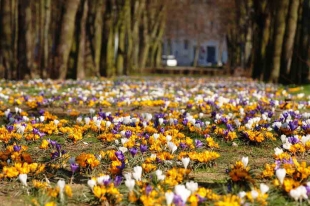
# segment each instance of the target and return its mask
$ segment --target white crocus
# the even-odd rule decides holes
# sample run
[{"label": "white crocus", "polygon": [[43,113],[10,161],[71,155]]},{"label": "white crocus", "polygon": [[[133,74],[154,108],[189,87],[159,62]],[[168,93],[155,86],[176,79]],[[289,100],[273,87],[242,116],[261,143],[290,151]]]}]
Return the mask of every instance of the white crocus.
[{"label": "white crocus", "polygon": [[156,170],[155,175],[156,173],[157,179],[158,180],[164,180],[165,179],[165,175],[162,174],[162,170]]},{"label": "white crocus", "polygon": [[134,170],[134,172],[132,174],[133,178],[138,181],[139,180],[141,180],[142,172],[142,167],[141,166],[137,166],[133,168]]},{"label": "white crocus", "polygon": [[283,144],[284,143],[285,143],[287,138],[286,135],[282,134],[280,137],[280,138]]},{"label": "white crocus", "polygon": [[154,133],[153,136],[153,137],[156,141],[158,139],[160,135],[158,133]]},{"label": "white crocus", "polygon": [[110,121],[106,121],[105,124],[106,129],[110,127],[112,123]]},{"label": "white crocus", "polygon": [[172,142],[168,142],[167,145],[170,150],[172,154],[177,150],[177,146]]},{"label": "white crocus", "polygon": [[89,117],[85,117],[84,120],[86,125],[88,125],[90,122],[90,118]]},{"label": "white crocus", "polygon": [[162,125],[164,121],[164,119],[162,118],[160,118],[158,119],[159,125]]},{"label": "white crocus", "polygon": [[289,150],[292,144],[287,140],[289,139],[286,139],[286,142],[282,145],[284,149]]},{"label": "white crocus", "polygon": [[125,173],[124,176],[126,180],[128,180],[132,179],[132,174],[130,173]]},{"label": "white crocus", "polygon": [[87,184],[92,190],[95,185],[96,187],[96,181],[92,179],[91,179],[87,181]]},{"label": "white crocus", "polygon": [[187,200],[191,193],[191,191],[187,189],[186,189],[184,185],[176,185],[175,188],[175,193],[180,196],[184,203],[186,203]]},{"label": "white crocus", "polygon": [[266,194],[264,193],[268,192],[269,188],[269,186],[263,183],[260,184],[260,189],[261,193]]},{"label": "white crocus", "polygon": [[27,183],[27,174],[19,174],[18,178],[21,182],[23,185],[27,187],[28,186]]},{"label": "white crocus", "polygon": [[244,167],[247,167],[249,159],[247,158],[249,157],[242,157],[242,160],[241,160]]},{"label": "white crocus", "polygon": [[166,202],[168,206],[171,205],[172,202],[174,197],[174,193],[170,191],[165,193]]},{"label": "white crocus", "polygon": [[283,180],[284,180],[286,174],[286,170],[283,168],[284,169],[280,169],[276,170],[276,175],[281,184],[283,184]]},{"label": "white crocus", "polygon": [[44,122],[45,118],[44,116],[40,116],[39,119],[40,122]]},{"label": "white crocus", "polygon": [[77,123],[81,123],[82,121],[82,117],[77,117],[76,121]]},{"label": "white crocus", "polygon": [[63,202],[64,200],[64,195],[63,191],[64,193],[65,181],[63,180],[58,180],[57,185],[59,188],[60,201]]},{"label": "white crocus", "polygon": [[125,143],[129,141],[129,139],[125,138],[121,138],[121,142],[123,146]]},{"label": "white crocus", "polygon": [[296,187],[298,188],[292,189],[289,193],[289,195],[296,201],[303,199],[308,199],[307,193],[307,189],[305,187],[301,185],[302,186]]},{"label": "white crocus", "polygon": [[128,148],[124,147],[119,147],[119,149],[122,153],[126,153],[128,150]]},{"label": "white crocus", "polygon": [[252,190],[251,193],[252,198],[255,199],[257,198],[259,194],[256,190]]},{"label": "white crocus", "polygon": [[185,157],[187,158],[183,158],[181,159],[184,167],[186,170],[188,166],[189,165],[190,159],[189,157]]},{"label": "white crocus", "polygon": [[92,116],[95,112],[95,109],[90,108],[89,111],[89,112]]},{"label": "white crocus", "polygon": [[126,187],[130,190],[128,191],[132,191],[135,185],[135,180],[131,179],[127,179],[126,181],[125,179],[125,183]]},{"label": "white crocus", "polygon": [[19,125],[16,125],[17,131],[18,132],[16,133],[23,134],[25,130],[25,126],[23,125],[18,124]]},{"label": "white crocus", "polygon": [[172,136],[171,135],[167,135],[166,138],[167,142],[168,142],[172,140]]},{"label": "white crocus", "polygon": [[56,127],[59,123],[59,120],[56,119],[53,121],[55,125]]},{"label": "white crocus", "polygon": [[198,190],[198,184],[199,183],[192,181],[186,183],[186,188],[192,192],[192,193]]},{"label": "white crocus", "polygon": [[274,151],[276,156],[282,154],[283,152],[283,150],[277,147],[274,149]]}]

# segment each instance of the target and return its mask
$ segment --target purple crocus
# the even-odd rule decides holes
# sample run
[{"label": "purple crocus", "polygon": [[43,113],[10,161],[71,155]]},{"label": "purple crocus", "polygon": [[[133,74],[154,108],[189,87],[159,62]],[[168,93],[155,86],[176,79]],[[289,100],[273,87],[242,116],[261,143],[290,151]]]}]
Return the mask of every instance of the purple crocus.
[{"label": "purple crocus", "polygon": [[12,132],[14,128],[13,125],[9,125],[7,127],[6,125],[6,129],[9,130],[7,131],[11,133]]},{"label": "purple crocus", "polygon": [[71,163],[70,166],[71,170],[73,174],[79,169],[79,165],[75,163]]},{"label": "purple crocus", "polygon": [[13,148],[15,152],[19,152],[21,150],[21,146],[15,145],[14,144]]},{"label": "purple crocus", "polygon": [[137,148],[133,147],[134,148],[130,148],[129,151],[133,157],[137,154],[138,150]]},{"label": "purple crocus", "polygon": [[58,142],[50,139],[48,141],[50,145],[51,143],[52,147],[55,147],[57,143]]},{"label": "purple crocus", "polygon": [[289,122],[289,126],[292,132],[293,131],[296,129],[297,129],[298,125],[298,121],[296,119],[295,121],[291,121]]},{"label": "purple crocus", "polygon": [[307,196],[309,196],[310,194],[310,185],[306,185],[305,187],[307,192]]},{"label": "purple crocus", "polygon": [[179,145],[182,149],[188,148],[187,147],[186,143],[181,142]]},{"label": "purple crocus", "polygon": [[118,159],[118,160],[123,161],[125,160],[124,154],[120,151],[116,151],[115,154]]},{"label": "purple crocus", "polygon": [[179,195],[174,195],[173,202],[176,206],[185,206],[185,204],[182,199]]},{"label": "purple crocus", "polygon": [[142,154],[143,153],[146,152],[148,148],[147,145],[145,145],[141,144],[140,146],[140,150]]},{"label": "purple crocus", "polygon": [[125,133],[126,138],[127,138],[131,137],[132,133],[130,130],[127,130]]},{"label": "purple crocus", "polygon": [[151,185],[147,185],[149,186],[146,186],[145,190],[146,194],[146,195],[150,195],[149,194],[153,189]]},{"label": "purple crocus", "polygon": [[298,137],[294,136],[290,136],[292,137],[288,137],[288,141],[292,144],[295,144],[299,142],[299,141]]},{"label": "purple crocus", "polygon": [[118,175],[115,177],[114,184],[115,186],[119,186],[121,183],[123,179],[123,177]]},{"label": "purple crocus", "polygon": [[195,139],[195,147],[198,148],[202,147],[203,145],[203,143],[199,140]]}]

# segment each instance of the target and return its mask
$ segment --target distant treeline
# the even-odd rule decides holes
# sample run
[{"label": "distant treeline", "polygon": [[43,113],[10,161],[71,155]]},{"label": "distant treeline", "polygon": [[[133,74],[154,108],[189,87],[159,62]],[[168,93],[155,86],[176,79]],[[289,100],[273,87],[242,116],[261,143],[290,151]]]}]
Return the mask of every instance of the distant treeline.
[{"label": "distant treeline", "polygon": [[166,6],[165,0],[0,0],[0,78],[13,79],[38,78],[50,78],[57,79],[74,78],[81,79],[92,76],[110,76],[142,72],[141,70],[147,66],[159,66],[161,62],[162,40],[165,26]]}]

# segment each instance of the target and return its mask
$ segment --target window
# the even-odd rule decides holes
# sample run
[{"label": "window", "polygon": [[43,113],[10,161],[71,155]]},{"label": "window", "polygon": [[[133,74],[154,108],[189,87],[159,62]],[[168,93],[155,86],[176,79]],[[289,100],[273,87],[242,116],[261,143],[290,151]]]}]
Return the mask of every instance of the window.
[{"label": "window", "polygon": [[185,39],[184,42],[184,49],[187,50],[188,50],[189,44],[189,40]]},{"label": "window", "polygon": [[216,54],[216,48],[213,46],[207,46],[207,61],[208,63],[212,63],[212,64],[216,62],[215,56]]}]

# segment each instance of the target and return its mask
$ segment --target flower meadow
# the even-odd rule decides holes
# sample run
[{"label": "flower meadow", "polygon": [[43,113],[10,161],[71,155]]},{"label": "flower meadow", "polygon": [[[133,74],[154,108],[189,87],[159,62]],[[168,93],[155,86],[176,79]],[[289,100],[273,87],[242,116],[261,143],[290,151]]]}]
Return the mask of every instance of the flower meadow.
[{"label": "flower meadow", "polygon": [[[276,204],[278,200],[293,205],[310,204],[310,168],[309,164],[310,136],[310,97],[300,88],[285,88],[278,85],[261,83],[245,78],[227,78],[153,77],[139,78],[127,77],[127,78],[78,81],[68,80],[60,82],[48,80],[35,80],[19,82],[7,81],[0,81],[0,115],[1,119],[0,136],[0,175],[1,189],[7,194],[23,200],[23,205],[151,205],[214,205],[218,206],[231,205],[261,205]],[[255,149],[260,149],[262,159],[257,161]],[[219,179],[210,178],[210,171],[217,175]]]}]

